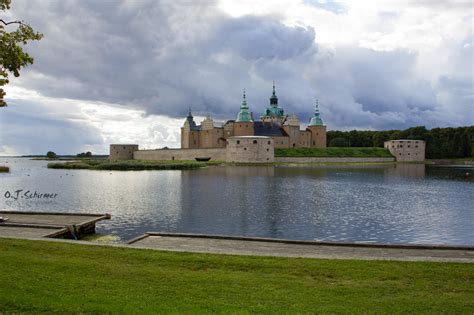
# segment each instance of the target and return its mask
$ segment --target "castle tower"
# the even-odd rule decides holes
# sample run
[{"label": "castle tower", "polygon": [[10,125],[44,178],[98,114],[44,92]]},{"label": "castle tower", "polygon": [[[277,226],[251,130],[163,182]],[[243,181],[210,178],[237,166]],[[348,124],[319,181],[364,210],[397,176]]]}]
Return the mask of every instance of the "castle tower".
[{"label": "castle tower", "polygon": [[269,100],[270,100],[270,105],[263,114],[260,118],[261,121],[266,122],[278,123],[283,126],[284,120],[285,122],[287,116],[284,113],[284,112],[283,108],[279,107],[278,106],[278,98],[276,95],[275,88],[275,84],[273,81],[273,89],[272,94]]},{"label": "castle tower", "polygon": [[242,104],[241,104],[239,113],[238,113],[236,121],[234,125],[234,136],[245,136],[254,135],[254,131],[252,115],[247,104],[245,90],[244,88],[243,99]]},{"label": "castle tower", "polygon": [[199,128],[196,124],[193,118],[192,111],[191,113],[191,108],[189,108],[188,116],[187,116],[182,128],[181,129],[181,148],[185,149],[190,148],[198,148],[199,146]]},{"label": "castle tower", "polygon": [[289,147],[298,147],[299,145],[300,129],[300,124],[299,120],[295,114],[294,112],[285,122],[283,126],[283,128],[288,135],[289,137]]},{"label": "castle tower", "polygon": [[316,100],[314,116],[311,118],[307,128],[311,133],[311,143],[310,147],[322,148],[326,148],[326,127],[323,122],[320,116],[318,100]]}]

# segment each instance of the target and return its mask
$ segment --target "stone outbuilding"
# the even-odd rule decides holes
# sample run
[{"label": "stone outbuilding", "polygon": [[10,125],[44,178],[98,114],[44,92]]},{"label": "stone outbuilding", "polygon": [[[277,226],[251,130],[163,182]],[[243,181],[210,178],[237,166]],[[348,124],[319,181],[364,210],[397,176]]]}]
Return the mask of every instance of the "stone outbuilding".
[{"label": "stone outbuilding", "polygon": [[230,162],[244,162],[263,163],[274,162],[274,143],[272,138],[263,136],[239,136],[237,137],[232,137],[227,140],[226,154],[227,156],[226,160]]},{"label": "stone outbuilding", "polygon": [[111,144],[110,147],[109,160],[132,160],[134,157],[134,152],[139,150],[139,146],[136,144]]},{"label": "stone outbuilding", "polygon": [[391,140],[384,142],[384,147],[390,151],[392,155],[394,155],[397,161],[425,161],[425,151],[426,145],[425,141],[421,140]]}]

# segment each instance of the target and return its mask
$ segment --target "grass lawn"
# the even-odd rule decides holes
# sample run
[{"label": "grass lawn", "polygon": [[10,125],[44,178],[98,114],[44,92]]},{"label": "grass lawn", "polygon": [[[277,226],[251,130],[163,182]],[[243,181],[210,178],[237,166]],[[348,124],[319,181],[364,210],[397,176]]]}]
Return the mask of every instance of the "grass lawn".
[{"label": "grass lawn", "polygon": [[177,169],[175,170],[194,169],[204,167],[208,165],[208,162],[186,161],[154,161],[132,160],[126,160],[112,161],[105,159],[92,159],[88,160],[84,159],[85,160],[56,163],[48,163],[48,168],[57,169],[78,169],[101,170],[125,170],[123,171],[132,170],[170,170]]},{"label": "grass lawn", "polygon": [[266,313],[325,312],[338,313],[461,313],[472,314],[474,310],[474,264],[410,262],[354,261],[234,256],[164,252],[148,250],[69,244],[53,242],[0,239],[0,312],[93,313],[154,313],[163,312],[186,313],[232,312],[247,313],[251,312]]},{"label": "grass lawn", "polygon": [[330,147],[326,148],[275,148],[275,157],[393,157],[388,149],[376,147]]},{"label": "grass lawn", "polygon": [[10,169],[8,168],[10,167],[4,166],[0,166],[0,173],[8,173]]}]

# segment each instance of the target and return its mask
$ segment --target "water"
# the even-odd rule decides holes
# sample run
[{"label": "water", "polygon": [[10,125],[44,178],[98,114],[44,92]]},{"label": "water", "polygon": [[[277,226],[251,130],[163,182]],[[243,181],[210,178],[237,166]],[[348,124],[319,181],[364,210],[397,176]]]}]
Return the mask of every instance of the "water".
[{"label": "water", "polygon": [[[236,235],[312,240],[364,242],[474,245],[474,169],[463,167],[426,167],[418,164],[349,166],[321,166],[316,168],[276,167],[245,167],[217,166],[199,170],[179,171],[139,171],[131,172],[46,169],[47,161],[33,161],[28,159],[0,158],[0,165],[10,165],[11,174],[0,174],[0,209],[11,210],[104,213],[112,213],[112,220],[98,224],[98,233],[116,234],[124,241],[149,231],[160,231]],[[19,189],[58,194],[53,200],[19,198],[15,200],[6,197],[7,190],[10,194]]]}]

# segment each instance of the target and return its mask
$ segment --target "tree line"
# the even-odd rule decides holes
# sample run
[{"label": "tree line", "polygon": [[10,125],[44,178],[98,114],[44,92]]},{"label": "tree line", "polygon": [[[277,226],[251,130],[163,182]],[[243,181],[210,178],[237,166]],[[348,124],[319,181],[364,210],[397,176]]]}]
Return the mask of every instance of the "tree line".
[{"label": "tree line", "polygon": [[455,158],[474,157],[474,126],[451,128],[434,128],[429,130],[424,126],[419,126],[401,130],[367,131],[351,130],[353,131],[327,131],[327,141],[329,147],[383,147],[384,141],[401,139],[418,140],[422,140],[426,141],[426,158],[432,159],[443,158]]}]

